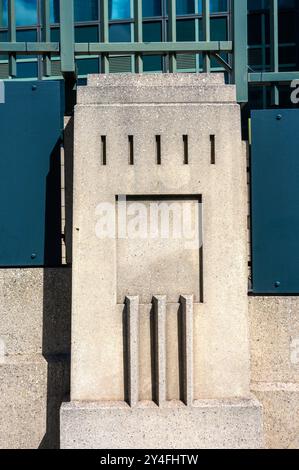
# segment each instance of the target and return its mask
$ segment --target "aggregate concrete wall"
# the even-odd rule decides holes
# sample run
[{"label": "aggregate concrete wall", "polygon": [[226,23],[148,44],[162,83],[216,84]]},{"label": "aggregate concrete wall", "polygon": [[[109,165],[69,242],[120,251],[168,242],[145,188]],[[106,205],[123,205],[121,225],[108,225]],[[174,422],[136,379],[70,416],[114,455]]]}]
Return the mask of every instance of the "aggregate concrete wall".
[{"label": "aggregate concrete wall", "polygon": [[0,448],[59,448],[59,411],[61,403],[69,395],[69,377],[71,281],[71,272],[70,268],[44,269],[0,269],[0,398]]},{"label": "aggregate concrete wall", "polygon": [[250,297],[249,301],[251,356],[251,386],[252,392],[264,406],[264,423],[265,445],[270,448],[299,448],[299,297]]},{"label": "aggregate concrete wall", "polygon": [[[68,396],[69,390],[70,307],[71,297],[71,268],[60,268],[58,269],[26,269],[0,270],[0,337],[7,347],[5,361],[0,363],[0,448],[56,448],[59,444],[59,410],[61,402]],[[299,448],[299,355],[298,351],[299,325],[299,297],[249,297],[249,308],[251,359],[251,391],[263,405],[265,446],[271,448]]]}]

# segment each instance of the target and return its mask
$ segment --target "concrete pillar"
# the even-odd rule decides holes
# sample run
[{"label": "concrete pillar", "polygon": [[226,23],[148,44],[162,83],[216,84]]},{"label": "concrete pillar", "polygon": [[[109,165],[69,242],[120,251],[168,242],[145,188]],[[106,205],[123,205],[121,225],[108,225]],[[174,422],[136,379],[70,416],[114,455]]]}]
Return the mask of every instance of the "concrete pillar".
[{"label": "concrete pillar", "polygon": [[154,75],[112,75],[90,76],[87,87],[79,88],[75,119],[72,339],[72,363],[71,402],[62,406],[61,417],[62,447],[127,448],[154,448],[257,447],[261,446],[261,406],[250,394],[247,287],[247,259],[246,154],[241,140],[240,109],[236,102],[235,87],[224,84],[223,75],[184,74]]}]

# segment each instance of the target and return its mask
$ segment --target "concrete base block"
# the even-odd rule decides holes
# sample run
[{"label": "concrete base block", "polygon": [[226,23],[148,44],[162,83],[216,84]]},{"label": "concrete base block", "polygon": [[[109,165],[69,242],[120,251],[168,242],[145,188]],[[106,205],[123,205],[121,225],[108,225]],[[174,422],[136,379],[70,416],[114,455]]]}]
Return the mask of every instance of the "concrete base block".
[{"label": "concrete base block", "polygon": [[180,402],[168,402],[160,408],[151,402],[140,402],[137,407],[131,408],[126,404],[121,402],[108,403],[98,402],[74,402],[63,404],[61,410],[61,449],[193,449],[216,448],[259,448],[263,447],[262,428],[262,407],[255,399],[229,400],[204,400],[196,401],[192,407],[187,407]]}]

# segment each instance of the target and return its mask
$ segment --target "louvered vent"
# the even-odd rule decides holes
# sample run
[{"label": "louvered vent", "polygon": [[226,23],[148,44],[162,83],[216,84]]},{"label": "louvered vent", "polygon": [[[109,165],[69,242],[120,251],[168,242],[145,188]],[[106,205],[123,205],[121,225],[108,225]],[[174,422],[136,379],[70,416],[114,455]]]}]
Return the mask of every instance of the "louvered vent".
[{"label": "louvered vent", "polygon": [[61,70],[61,61],[57,60],[53,61],[51,61],[51,75],[54,76],[60,76],[62,75]]},{"label": "louvered vent", "polygon": [[183,70],[196,70],[196,55],[194,54],[178,54],[177,57],[177,68]]},{"label": "louvered vent", "polygon": [[1,63],[0,66],[0,79],[3,79],[8,78],[9,74],[9,67],[8,63]]},{"label": "louvered vent", "polygon": [[112,73],[131,72],[131,57],[125,56],[117,56],[113,57],[110,57],[109,63],[109,67],[110,73]]}]

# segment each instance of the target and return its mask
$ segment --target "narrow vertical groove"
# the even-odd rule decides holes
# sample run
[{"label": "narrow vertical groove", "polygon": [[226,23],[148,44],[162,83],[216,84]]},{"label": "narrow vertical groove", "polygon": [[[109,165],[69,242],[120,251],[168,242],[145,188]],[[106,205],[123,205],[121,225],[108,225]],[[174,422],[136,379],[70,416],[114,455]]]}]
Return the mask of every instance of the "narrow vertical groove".
[{"label": "narrow vertical groove", "polygon": [[101,164],[104,166],[108,165],[107,164],[107,137],[104,135],[102,135],[101,138]]},{"label": "narrow vertical groove", "polygon": [[154,296],[153,300],[155,324],[155,394],[154,399],[159,407],[166,401],[166,296]]},{"label": "narrow vertical groove", "polygon": [[215,135],[210,135],[210,154],[211,164],[215,165],[216,163],[216,148]]},{"label": "narrow vertical groove", "polygon": [[161,165],[162,163],[161,146],[161,137],[160,135],[156,135],[155,139],[156,143],[156,161],[157,165]]},{"label": "narrow vertical groove", "polygon": [[129,404],[132,407],[137,406],[139,399],[139,296],[126,297],[127,321],[127,334],[128,336],[127,341],[128,349],[127,353],[128,357],[128,377],[127,381],[128,387],[128,393],[127,393]]},{"label": "narrow vertical groove", "polygon": [[129,154],[129,165],[134,165],[134,137],[131,135],[128,136]]},{"label": "narrow vertical groove", "polygon": [[188,135],[183,135],[183,139],[184,153],[184,164],[187,165],[189,164],[189,148]]},{"label": "narrow vertical groove", "polygon": [[183,379],[183,395],[182,399],[186,406],[191,406],[194,400],[193,393],[193,295],[184,295],[180,298],[182,313],[182,317],[181,321],[182,329],[182,349],[181,353],[182,357],[183,373],[182,375]]}]

